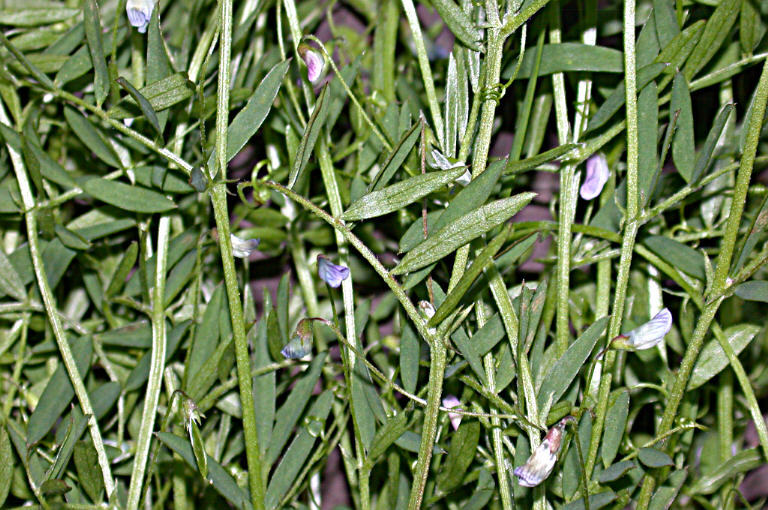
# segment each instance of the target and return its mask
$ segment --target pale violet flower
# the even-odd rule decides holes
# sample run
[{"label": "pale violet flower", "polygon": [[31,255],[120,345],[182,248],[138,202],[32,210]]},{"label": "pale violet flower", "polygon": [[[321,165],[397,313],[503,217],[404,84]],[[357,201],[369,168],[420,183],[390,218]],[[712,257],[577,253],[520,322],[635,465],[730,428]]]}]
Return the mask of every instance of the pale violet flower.
[{"label": "pale violet flower", "polygon": [[602,154],[596,154],[588,158],[586,165],[586,177],[580,189],[580,196],[585,200],[591,200],[599,196],[610,174],[605,156]]},{"label": "pale violet flower", "polygon": [[666,307],[659,312],[649,321],[634,329],[627,333],[620,335],[613,339],[612,346],[617,349],[636,350],[642,350],[651,348],[659,344],[670,330],[672,325],[672,316],[670,311]]},{"label": "pale violet flower", "polygon": [[257,249],[260,239],[250,239],[246,240],[238,237],[233,234],[230,234],[233,256],[246,259],[250,256],[251,253]]},{"label": "pale violet flower", "polygon": [[557,456],[562,444],[562,440],[566,424],[576,420],[571,416],[567,416],[550,429],[544,439],[527,460],[525,464],[514,469],[514,474],[518,479],[519,485],[526,487],[534,487],[538,485],[550,475],[557,460]]},{"label": "pale violet flower", "polygon": [[155,0],[128,0],[126,4],[126,11],[130,24],[134,27],[138,29],[139,33],[145,33],[149,24],[155,4]]},{"label": "pale violet flower", "polygon": [[299,322],[295,331],[289,342],[281,349],[281,354],[287,359],[297,359],[302,358],[310,353],[312,348],[312,343],[313,337],[311,323],[311,319],[304,318]]},{"label": "pale violet flower", "polygon": [[298,46],[298,51],[307,68],[307,73],[309,81],[313,84],[316,84],[324,75],[325,61],[324,55],[317,49],[305,43],[303,43]]},{"label": "pale violet flower", "polygon": [[318,255],[317,259],[318,273],[321,279],[334,288],[338,288],[345,279],[349,276],[350,272],[348,267],[334,264],[326,257],[322,255]]},{"label": "pale violet flower", "polygon": [[[452,395],[447,395],[442,401],[442,406],[448,409],[452,409],[460,406],[460,402],[458,398]],[[458,429],[462,419],[462,415],[457,413],[449,413],[448,414],[450,422],[454,430]]]}]

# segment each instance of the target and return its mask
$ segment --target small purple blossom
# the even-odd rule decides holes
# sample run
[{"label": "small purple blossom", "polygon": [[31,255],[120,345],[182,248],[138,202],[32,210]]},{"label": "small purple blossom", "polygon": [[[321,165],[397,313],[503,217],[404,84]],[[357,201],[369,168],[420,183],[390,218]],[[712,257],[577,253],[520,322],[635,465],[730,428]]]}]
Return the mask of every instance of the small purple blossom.
[{"label": "small purple blossom", "polygon": [[303,43],[298,46],[298,51],[307,68],[307,73],[309,81],[313,84],[315,84],[324,76],[325,59],[322,53],[308,44]]},{"label": "small purple blossom", "polygon": [[145,33],[149,24],[155,3],[155,0],[128,0],[126,4],[126,13],[130,23],[133,27],[137,28],[139,33]]},{"label": "small purple blossom", "polygon": [[317,259],[318,271],[320,278],[333,288],[338,288],[341,284],[349,275],[349,268],[345,266],[333,264],[328,258],[322,255],[318,255]]},{"label": "small purple blossom", "polygon": [[600,195],[603,188],[608,179],[610,173],[605,156],[600,153],[589,157],[586,164],[586,177],[580,189],[580,196],[585,200],[591,200]]},{"label": "small purple blossom", "polygon": [[659,344],[670,330],[673,322],[671,313],[666,307],[659,312],[649,321],[641,325],[627,333],[620,335],[613,340],[612,345],[614,348],[631,350],[642,350],[654,347]]},{"label": "small purple blossom", "polygon": [[249,257],[252,252],[256,250],[260,242],[260,239],[243,239],[238,237],[233,234],[230,234],[233,256],[246,259]]},{"label": "small purple blossom", "polygon": [[[453,395],[447,395],[442,401],[443,407],[450,409],[456,408],[461,405],[459,399]],[[448,413],[449,419],[454,430],[458,429],[462,419],[462,415],[457,413]]]}]

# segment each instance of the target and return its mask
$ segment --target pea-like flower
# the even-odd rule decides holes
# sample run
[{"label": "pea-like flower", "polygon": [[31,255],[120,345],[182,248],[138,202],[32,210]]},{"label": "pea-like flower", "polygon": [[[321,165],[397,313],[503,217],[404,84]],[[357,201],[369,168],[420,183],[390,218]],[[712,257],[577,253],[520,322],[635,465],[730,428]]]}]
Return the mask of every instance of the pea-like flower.
[{"label": "pea-like flower", "polygon": [[294,333],[289,342],[281,349],[281,354],[287,359],[297,359],[302,358],[310,353],[312,348],[313,334],[311,324],[311,319],[305,319],[300,320]]},{"label": "pea-like flower", "polygon": [[298,50],[299,54],[307,67],[308,80],[313,84],[315,84],[320,81],[324,75],[325,63],[325,59],[323,53],[317,49],[305,43],[299,45]]},{"label": "pea-like flower", "polygon": [[514,474],[518,479],[519,485],[526,487],[534,487],[538,485],[550,475],[557,460],[557,456],[562,444],[562,441],[566,424],[570,422],[575,422],[575,418],[571,416],[567,416],[550,429],[544,439],[527,460],[525,464],[514,469]]},{"label": "pea-like flower", "polygon": [[145,33],[149,24],[155,4],[155,0],[128,0],[126,4],[126,11],[130,24],[134,27],[138,29],[139,33]]},{"label": "pea-like flower", "polygon": [[588,158],[586,165],[586,177],[580,189],[580,196],[585,200],[591,200],[600,195],[603,188],[608,179],[610,173],[605,156],[602,154],[596,154]]},{"label": "pea-like flower", "polygon": [[318,273],[321,279],[333,288],[337,288],[341,285],[342,281],[349,277],[350,272],[348,267],[334,264],[326,257],[322,255],[318,255],[317,259]]},{"label": "pea-like flower", "polygon": [[670,311],[666,307],[659,312],[649,321],[634,329],[627,333],[620,335],[613,339],[611,345],[615,348],[629,350],[642,350],[651,348],[659,344],[670,330],[672,325],[672,316]]},{"label": "pea-like flower", "polygon": [[230,238],[232,246],[232,252],[235,257],[247,259],[251,253],[255,251],[260,243],[260,239],[242,239],[230,233]]},{"label": "pea-like flower", "polygon": [[[442,401],[443,407],[450,409],[456,408],[461,405],[459,399],[453,395],[447,395]],[[448,414],[451,425],[455,431],[458,429],[462,419],[462,415],[457,413],[449,413]]]}]

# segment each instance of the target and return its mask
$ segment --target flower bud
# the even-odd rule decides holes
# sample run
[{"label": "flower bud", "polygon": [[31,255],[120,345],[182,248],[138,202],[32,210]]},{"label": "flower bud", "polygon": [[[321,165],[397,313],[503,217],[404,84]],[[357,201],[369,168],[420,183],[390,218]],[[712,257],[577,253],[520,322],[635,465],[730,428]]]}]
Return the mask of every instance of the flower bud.
[{"label": "flower bud", "polygon": [[302,358],[311,352],[313,336],[311,324],[311,319],[304,319],[300,320],[294,333],[289,342],[281,349],[281,354],[287,359],[297,359]]},{"label": "flower bud", "polygon": [[[447,395],[442,401],[443,407],[450,409],[460,406],[460,402],[458,398],[453,395]],[[458,429],[461,422],[462,416],[461,414],[453,413],[448,413],[449,419],[454,430]]]},{"label": "flower bud", "polygon": [[586,177],[580,189],[580,196],[585,200],[591,200],[600,195],[603,188],[608,179],[610,173],[605,156],[602,154],[596,154],[588,158],[586,165]]},{"label": "flower bud", "polygon": [[544,439],[527,460],[525,464],[515,469],[513,473],[518,479],[519,485],[526,487],[534,487],[538,485],[550,475],[557,460],[557,455],[561,447],[566,424],[576,420],[571,416],[567,416],[550,429]]},{"label": "flower bud", "polygon": [[315,84],[320,81],[324,75],[325,61],[323,53],[317,49],[305,43],[301,43],[298,48],[298,51],[307,68],[307,73],[310,83]]}]

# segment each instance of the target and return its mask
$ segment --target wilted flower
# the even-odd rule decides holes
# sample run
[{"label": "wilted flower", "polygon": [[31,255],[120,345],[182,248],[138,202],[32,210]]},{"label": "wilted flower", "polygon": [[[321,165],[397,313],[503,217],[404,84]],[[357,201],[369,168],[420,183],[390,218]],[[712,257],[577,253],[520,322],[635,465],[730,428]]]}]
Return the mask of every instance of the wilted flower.
[{"label": "wilted flower", "polygon": [[324,75],[325,61],[324,55],[317,49],[305,43],[301,43],[298,48],[298,51],[306,66],[309,81],[313,84],[317,83]]},{"label": "wilted flower", "polygon": [[192,422],[199,426],[201,418],[206,417],[199,409],[196,404],[192,399],[185,396],[183,399],[182,411],[183,411],[184,420],[190,434],[192,434]]},{"label": "wilted flower", "polygon": [[659,344],[670,330],[672,325],[672,316],[670,311],[666,307],[659,312],[649,321],[625,334],[620,335],[612,340],[612,346],[617,349],[638,350],[648,349]]},{"label": "wilted flower", "polygon": [[515,469],[514,474],[518,479],[519,485],[526,487],[534,487],[538,485],[550,475],[557,460],[557,455],[561,447],[565,427],[567,423],[575,421],[572,416],[567,416],[550,429],[544,439],[527,460],[525,464]]},{"label": "wilted flower", "polygon": [[588,158],[586,165],[586,177],[580,189],[580,196],[586,200],[591,200],[596,197],[599,196],[609,176],[609,171],[606,159],[603,154],[596,154]]},{"label": "wilted flower", "polygon": [[[443,407],[450,409],[460,406],[460,402],[458,398],[453,395],[447,395],[442,401]],[[449,419],[454,430],[458,429],[462,418],[461,414],[453,413],[448,413]]]},{"label": "wilted flower", "polygon": [[138,29],[139,33],[145,33],[149,24],[155,4],[155,0],[128,0],[126,4],[126,11],[130,24]]},{"label": "wilted flower", "polygon": [[261,239],[250,239],[246,240],[238,237],[233,234],[230,234],[230,238],[232,246],[232,251],[234,256],[240,258],[248,258],[252,252],[256,250]]},{"label": "wilted flower", "polygon": [[317,259],[318,271],[320,278],[333,288],[338,288],[341,284],[349,275],[349,268],[345,266],[333,264],[328,258],[322,255],[318,255]]},{"label": "wilted flower", "polygon": [[418,303],[419,309],[422,315],[428,320],[432,318],[435,315],[436,311],[433,305],[429,301],[423,300]]},{"label": "wilted flower", "polygon": [[297,359],[302,358],[311,352],[313,336],[311,324],[311,319],[304,319],[300,320],[294,333],[289,342],[281,349],[281,354],[287,359]]}]

